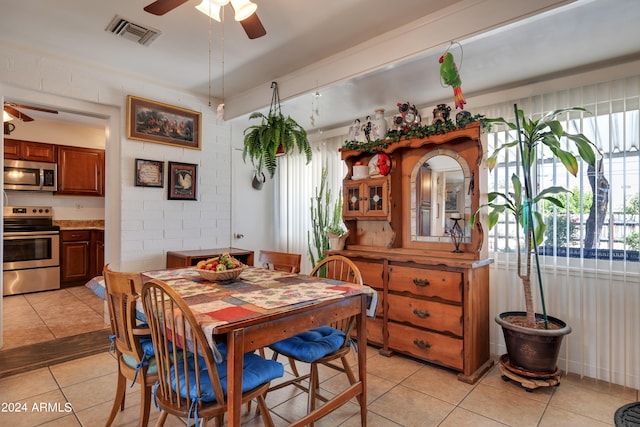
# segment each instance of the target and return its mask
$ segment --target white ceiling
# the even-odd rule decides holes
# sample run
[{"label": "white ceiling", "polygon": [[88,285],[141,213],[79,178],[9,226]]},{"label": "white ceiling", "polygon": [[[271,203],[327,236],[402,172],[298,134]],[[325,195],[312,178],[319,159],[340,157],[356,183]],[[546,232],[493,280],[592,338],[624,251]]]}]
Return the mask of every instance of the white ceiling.
[{"label": "white ceiling", "polygon": [[[440,84],[438,57],[450,47],[461,69],[463,91],[467,97],[538,80],[640,58],[639,29],[640,1],[634,0],[461,0],[254,0],[258,5],[258,15],[267,31],[266,37],[249,41],[239,23],[232,20],[229,6],[225,25],[212,21],[194,8],[200,0],[191,0],[163,16],[155,16],[142,11],[153,0],[3,0],[0,18],[0,42],[125,72],[199,95],[204,99],[224,100],[227,121],[268,106],[271,96],[270,81],[278,81],[284,111],[308,129],[340,126],[372,113],[375,108],[395,109],[395,103],[408,101],[420,107],[443,102],[453,105],[453,92]],[[105,31],[107,25],[116,14],[135,23],[161,30],[161,34],[150,46],[143,46]],[[315,106],[318,112],[313,127],[310,118]],[[322,95],[317,103],[313,94],[316,90]]]}]

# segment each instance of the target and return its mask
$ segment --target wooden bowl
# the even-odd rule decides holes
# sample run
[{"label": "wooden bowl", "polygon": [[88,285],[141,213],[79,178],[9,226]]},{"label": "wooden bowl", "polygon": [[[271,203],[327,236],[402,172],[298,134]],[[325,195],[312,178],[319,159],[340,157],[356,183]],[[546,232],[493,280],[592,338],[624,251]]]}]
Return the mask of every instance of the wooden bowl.
[{"label": "wooden bowl", "polygon": [[205,270],[197,268],[195,269],[200,275],[203,278],[210,281],[227,281],[235,279],[245,270],[246,266],[242,265],[242,266],[237,268],[220,271]]}]

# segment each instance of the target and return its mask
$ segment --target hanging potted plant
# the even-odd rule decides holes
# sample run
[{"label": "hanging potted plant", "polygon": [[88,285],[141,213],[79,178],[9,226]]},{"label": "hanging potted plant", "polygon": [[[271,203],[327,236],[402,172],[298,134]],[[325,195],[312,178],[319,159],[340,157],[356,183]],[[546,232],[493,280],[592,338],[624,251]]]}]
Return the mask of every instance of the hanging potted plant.
[{"label": "hanging potted plant", "polygon": [[[489,206],[488,224],[490,228],[496,225],[501,214],[510,213],[516,220],[517,274],[522,283],[526,312],[512,311],[499,314],[495,320],[503,329],[508,360],[501,359],[501,364],[512,372],[531,377],[551,375],[557,370],[556,363],[563,337],[571,332],[571,328],[564,321],[547,315],[537,248],[543,242],[545,226],[542,213],[536,209],[545,201],[561,207],[564,203],[557,197],[570,191],[557,185],[539,189],[536,172],[536,154],[545,147],[575,177],[578,171],[578,161],[572,153],[563,149],[559,139],[566,138],[574,143],[582,160],[591,165],[595,165],[598,148],[582,134],[566,133],[557,117],[565,112],[580,112],[586,110],[576,107],[556,110],[537,120],[525,119],[523,111],[514,106],[516,118],[514,123],[501,118],[485,120],[490,124],[502,124],[516,132],[516,140],[507,142],[497,147],[487,161],[488,169],[493,169],[497,162],[497,156],[502,150],[517,146],[521,170],[514,173],[511,178],[511,188],[509,192],[489,192],[488,203],[482,205],[470,218],[473,225],[480,210]],[[542,313],[536,313],[534,308],[532,286],[532,276],[535,272],[537,280]],[[533,188],[538,188],[537,192],[533,193]]]},{"label": "hanging potted plant", "polygon": [[306,131],[292,118],[281,113],[281,107],[277,82],[272,82],[271,86],[273,90],[270,108],[267,115],[256,111],[250,115],[249,119],[262,119],[260,124],[249,126],[244,132],[243,160],[246,162],[249,157],[255,169],[254,176],[262,177],[265,168],[272,179],[277,167],[277,156],[288,154],[297,148],[299,153],[304,153],[308,164],[311,160],[312,152]]}]

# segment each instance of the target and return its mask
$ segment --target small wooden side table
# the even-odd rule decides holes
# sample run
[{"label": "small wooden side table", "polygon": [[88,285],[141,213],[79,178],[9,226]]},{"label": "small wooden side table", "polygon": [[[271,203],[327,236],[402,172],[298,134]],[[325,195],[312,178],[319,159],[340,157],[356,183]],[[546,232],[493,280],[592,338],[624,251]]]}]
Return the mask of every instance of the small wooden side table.
[{"label": "small wooden side table", "polygon": [[225,248],[220,248],[196,250],[176,251],[171,251],[167,252],[166,264],[166,268],[183,267],[196,265],[199,261],[204,260],[218,256],[224,253],[228,253],[246,265],[253,266],[254,262],[254,252],[249,250],[229,247]]}]

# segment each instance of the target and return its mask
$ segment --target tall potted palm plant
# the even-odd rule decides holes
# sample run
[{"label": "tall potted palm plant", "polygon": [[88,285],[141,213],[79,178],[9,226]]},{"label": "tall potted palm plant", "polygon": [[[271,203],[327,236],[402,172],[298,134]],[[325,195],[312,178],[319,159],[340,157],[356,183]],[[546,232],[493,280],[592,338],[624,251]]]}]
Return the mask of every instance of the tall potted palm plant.
[{"label": "tall potted palm plant", "polygon": [[273,93],[270,108],[267,115],[256,111],[250,115],[249,119],[260,118],[262,123],[250,126],[244,131],[244,138],[243,159],[245,163],[249,157],[255,169],[255,175],[261,180],[265,168],[272,179],[277,167],[277,156],[287,154],[297,148],[299,153],[304,153],[307,163],[311,162],[312,152],[306,131],[292,117],[282,115],[277,82],[272,82]]},{"label": "tall potted palm plant", "polygon": [[[497,224],[500,216],[506,213],[512,214],[516,221],[517,273],[523,287],[525,312],[505,312],[498,315],[495,320],[502,326],[510,366],[518,368],[519,372],[526,372],[535,375],[552,373],[556,371],[557,358],[563,337],[571,332],[571,328],[563,321],[547,314],[537,249],[544,239],[545,222],[538,208],[545,201],[561,207],[563,203],[559,196],[569,191],[559,185],[540,189],[536,173],[536,153],[546,147],[552,154],[572,175],[576,176],[579,169],[577,158],[569,151],[562,148],[561,138],[566,138],[574,144],[581,159],[590,165],[595,165],[598,148],[583,134],[571,134],[564,130],[557,116],[569,112],[585,112],[583,108],[574,107],[553,111],[536,120],[524,117],[523,111],[514,106],[515,124],[502,118],[486,119],[488,124],[505,125],[515,132],[516,138],[497,147],[487,161],[489,169],[495,168],[500,151],[517,146],[521,169],[512,175],[510,191],[488,193],[488,202],[482,205],[471,217],[473,223],[481,209],[489,207],[488,222],[490,228]],[[535,313],[533,298],[532,279],[534,271],[537,279],[542,313]],[[539,188],[536,193],[532,188]]]}]

